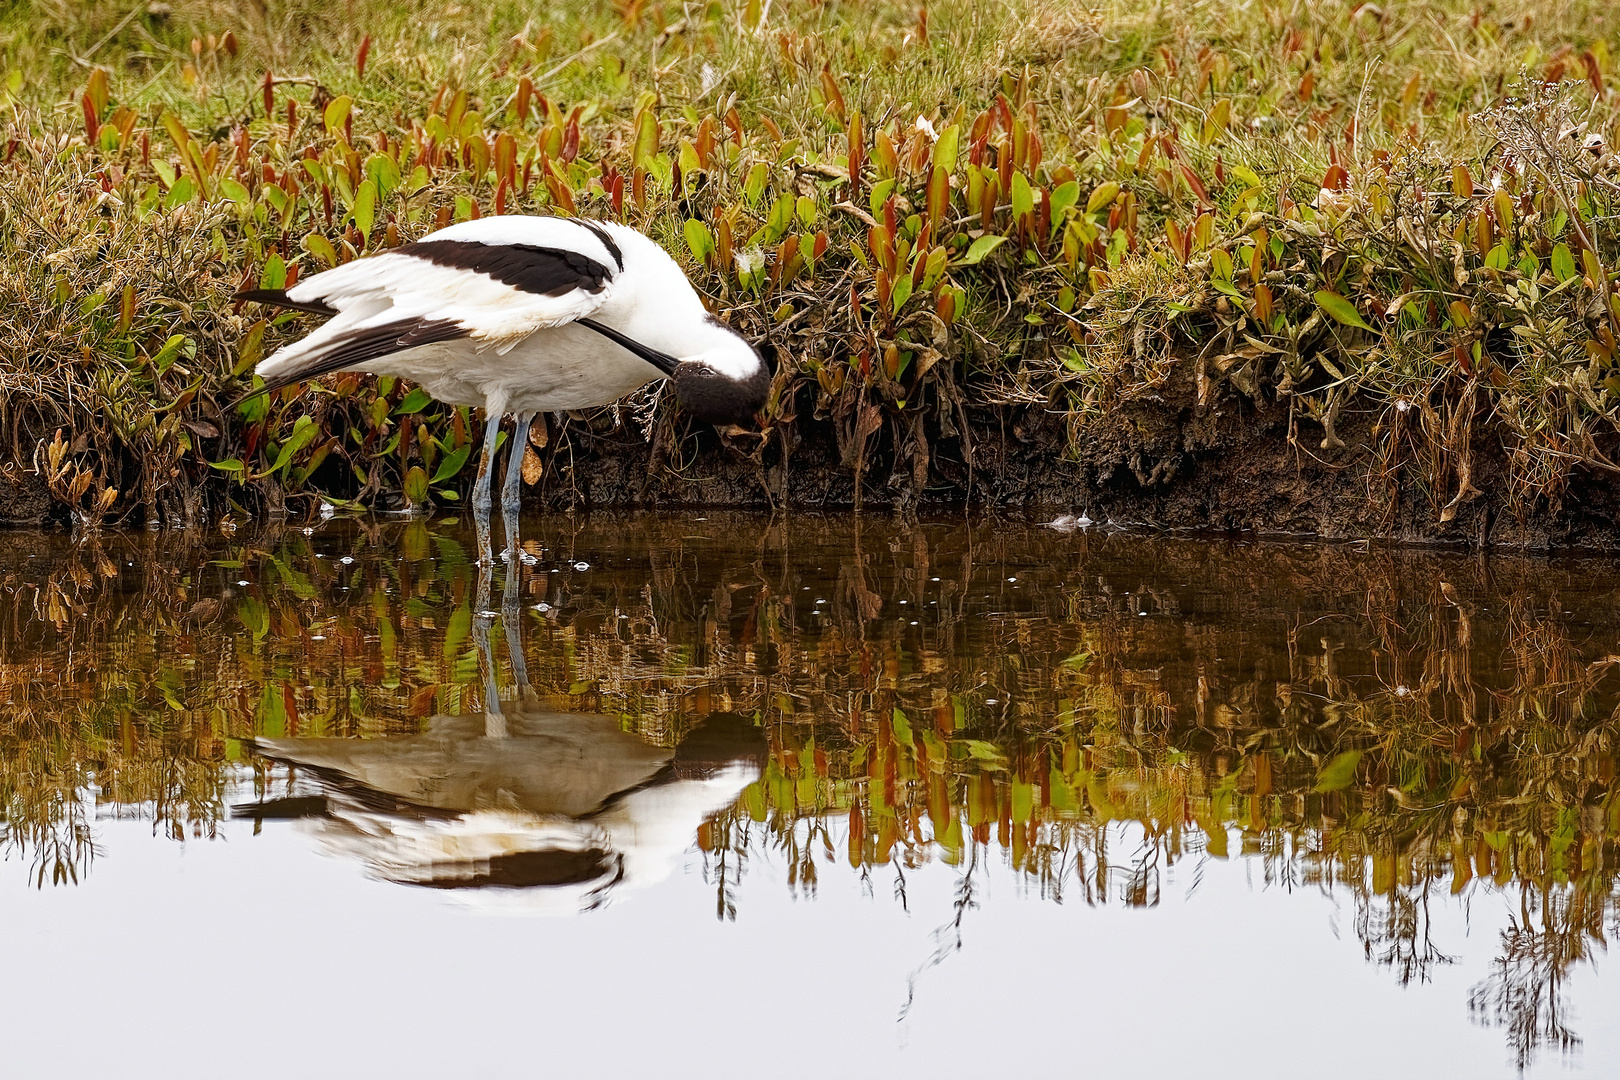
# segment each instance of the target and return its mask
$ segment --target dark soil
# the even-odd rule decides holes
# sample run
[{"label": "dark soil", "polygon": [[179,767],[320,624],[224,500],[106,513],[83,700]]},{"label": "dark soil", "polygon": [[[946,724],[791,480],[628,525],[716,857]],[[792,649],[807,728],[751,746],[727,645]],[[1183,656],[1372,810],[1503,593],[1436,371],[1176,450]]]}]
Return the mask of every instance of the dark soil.
[{"label": "dark soil", "polygon": [[0,474],[0,525],[37,525],[45,522],[52,511],[52,499],[44,483],[36,476],[25,472],[12,475]]},{"label": "dark soil", "polygon": [[762,445],[755,435],[726,438],[691,423],[656,433],[651,443],[625,429],[596,434],[575,422],[545,450],[546,472],[532,498],[549,508],[635,507],[846,508],[856,505],[856,467],[860,464],[860,505],[865,509],[1019,508],[1164,529],[1514,548],[1532,550],[1620,550],[1620,498],[1605,474],[1577,473],[1558,505],[1512,503],[1505,457],[1487,434],[1476,437],[1472,483],[1481,493],[1459,506],[1452,521],[1441,522],[1441,509],[1455,492],[1455,477],[1441,478],[1451,489],[1435,497],[1425,488],[1421,460],[1379,460],[1370,417],[1345,417],[1337,427],[1344,447],[1325,451],[1321,426],[1301,418],[1292,429],[1287,404],[1259,403],[1228,390],[1211,406],[1199,408],[1189,379],[1152,398],[1128,403],[1089,428],[1077,455],[1070,449],[1063,417],[1034,407],[966,408],[966,423],[943,433],[935,416],[906,423],[887,413],[859,460],[831,418],[808,420],[806,406],[792,432],[777,429]]}]

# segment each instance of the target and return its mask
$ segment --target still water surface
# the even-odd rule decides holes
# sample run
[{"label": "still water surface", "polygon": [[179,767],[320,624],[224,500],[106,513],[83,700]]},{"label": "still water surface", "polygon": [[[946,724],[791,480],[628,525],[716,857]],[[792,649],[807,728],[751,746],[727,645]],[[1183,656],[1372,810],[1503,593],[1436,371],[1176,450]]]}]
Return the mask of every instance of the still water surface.
[{"label": "still water surface", "polygon": [[0,536],[0,964],[9,1076],[79,1076],[91,1061],[121,1076],[963,1076],[1032,1068],[1062,1076],[1612,1076],[1620,1072],[1620,983],[1603,965],[1617,917],[1620,577],[1612,563],[1180,539],[990,522],[923,523],[709,515],[560,518],[529,521],[525,564],[480,577],[470,531],[454,521],[351,522],[201,540],[168,535]]}]

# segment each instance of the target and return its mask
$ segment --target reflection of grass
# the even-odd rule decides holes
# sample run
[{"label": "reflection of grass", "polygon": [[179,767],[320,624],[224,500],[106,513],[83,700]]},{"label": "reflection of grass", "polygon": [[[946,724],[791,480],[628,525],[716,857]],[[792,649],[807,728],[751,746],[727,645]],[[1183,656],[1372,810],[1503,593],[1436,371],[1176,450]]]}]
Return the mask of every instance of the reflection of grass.
[{"label": "reflection of grass", "polygon": [[[629,730],[667,746],[716,709],[755,714],[771,736],[763,779],[699,838],[732,882],[750,840],[781,846],[797,887],[812,890],[828,858],[866,871],[934,859],[969,865],[995,847],[1042,892],[1102,903],[1154,904],[1163,869],[1178,859],[1254,855],[1269,880],[1351,889],[1368,957],[1413,980],[1445,960],[1444,945],[1427,939],[1427,909],[1435,893],[1510,890],[1525,911],[1502,972],[1476,994],[1481,1016],[1546,998],[1614,912],[1620,809],[1614,798],[1617,683],[1606,645],[1620,628],[1587,569],[1329,549],[1237,549],[1134,538],[1067,540],[1042,532],[864,527],[864,535],[804,521],[769,525],[716,518],[702,528],[680,519],[543,523],[523,595],[528,674],[544,706],[616,713]],[[373,531],[334,526],[330,535],[272,534],[218,548],[165,546],[161,560],[138,539],[108,538],[55,560],[9,560],[0,574],[1,793],[9,842],[29,853],[42,880],[73,879],[91,855],[83,796],[93,775],[104,805],[153,816],[174,836],[205,834],[220,813],[220,773],[244,735],[372,736],[416,730],[427,715],[478,710],[475,577],[453,528],[415,523]],[[1146,836],[1142,850],[1110,851],[1108,825],[1136,822]],[[1514,1038],[1560,1041],[1553,1027],[1513,1014]]]}]

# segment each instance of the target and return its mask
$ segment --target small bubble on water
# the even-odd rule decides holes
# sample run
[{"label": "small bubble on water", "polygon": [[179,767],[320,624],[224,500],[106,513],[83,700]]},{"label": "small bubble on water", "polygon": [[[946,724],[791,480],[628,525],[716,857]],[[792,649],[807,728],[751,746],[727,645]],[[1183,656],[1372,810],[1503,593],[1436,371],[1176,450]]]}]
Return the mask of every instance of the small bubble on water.
[{"label": "small bubble on water", "polygon": [[589,563],[581,561],[573,564],[573,569],[580,572],[588,571],[591,568]]}]

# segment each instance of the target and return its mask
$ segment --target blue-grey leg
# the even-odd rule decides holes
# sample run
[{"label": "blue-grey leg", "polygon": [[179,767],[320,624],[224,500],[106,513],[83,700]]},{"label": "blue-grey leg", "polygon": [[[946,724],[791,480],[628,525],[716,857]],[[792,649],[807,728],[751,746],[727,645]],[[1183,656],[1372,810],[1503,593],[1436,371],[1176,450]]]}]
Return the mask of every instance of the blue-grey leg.
[{"label": "blue-grey leg", "polygon": [[480,565],[487,565],[493,562],[493,553],[490,538],[490,521],[492,513],[491,483],[496,445],[502,416],[500,412],[491,410],[486,423],[483,445],[480,453],[479,468],[473,491],[473,511],[478,534],[479,558]]},{"label": "blue-grey leg", "polygon": [[523,613],[519,591],[519,582],[523,565],[520,558],[509,563],[503,591],[501,615],[514,675],[516,698],[520,705],[529,700],[533,694],[526,671],[526,659],[523,647]]},{"label": "blue-grey leg", "polygon": [[473,635],[478,652],[484,691],[485,735],[492,738],[506,737],[507,727],[502,704],[497,675],[498,661],[494,653],[491,638],[493,618],[487,607],[489,598],[487,584],[489,570],[485,568],[481,573],[479,612],[475,617]]},{"label": "blue-grey leg", "polygon": [[521,561],[517,544],[519,519],[521,511],[522,463],[527,448],[529,431],[534,417],[533,412],[516,415],[513,437],[509,445],[508,460],[501,496],[501,506],[506,536],[505,560],[509,563]]}]

